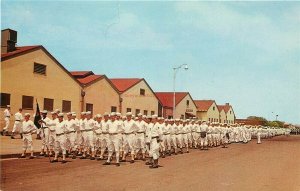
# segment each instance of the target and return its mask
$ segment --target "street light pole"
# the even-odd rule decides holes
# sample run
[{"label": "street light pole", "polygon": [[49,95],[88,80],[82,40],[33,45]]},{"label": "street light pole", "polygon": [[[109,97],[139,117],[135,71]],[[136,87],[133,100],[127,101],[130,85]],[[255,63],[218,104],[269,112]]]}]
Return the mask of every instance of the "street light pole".
[{"label": "street light pole", "polygon": [[188,70],[188,66],[187,64],[183,64],[177,67],[174,67],[173,70],[173,119],[175,118],[176,110],[176,106],[175,102],[176,98],[175,87],[176,75],[178,70],[184,66],[184,69],[187,70]]}]

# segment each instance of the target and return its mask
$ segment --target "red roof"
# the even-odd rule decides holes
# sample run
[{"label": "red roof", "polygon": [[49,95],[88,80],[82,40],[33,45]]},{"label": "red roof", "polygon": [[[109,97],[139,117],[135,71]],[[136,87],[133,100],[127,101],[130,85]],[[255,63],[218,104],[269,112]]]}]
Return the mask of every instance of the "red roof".
[{"label": "red roof", "polygon": [[2,53],[1,56],[1,60],[2,60],[11,56],[18,55],[16,54],[24,53],[24,52],[32,50],[36,48],[43,47],[40,45],[35,45],[33,46],[26,46],[16,47],[16,50],[11,52],[6,53]]},{"label": "red roof", "polygon": [[[168,107],[173,108],[173,92],[155,92],[156,95],[162,104],[163,107]],[[180,103],[182,99],[188,95],[188,92],[176,92],[175,95],[175,103],[177,106],[179,102]]]},{"label": "red roof", "polygon": [[197,110],[200,111],[208,111],[208,110],[215,101],[213,100],[196,100],[194,101],[197,107]]},{"label": "red roof", "polygon": [[110,80],[113,84],[118,90],[120,92],[124,92],[138,83],[144,79],[141,78],[113,78],[115,79],[110,79]]},{"label": "red roof", "polygon": [[76,78],[84,78],[90,75],[94,75],[95,74],[91,71],[70,71],[71,74]]},{"label": "red roof", "polygon": [[103,77],[105,75],[90,75],[84,78],[80,78],[76,79],[82,84],[85,85],[90,83],[98,79]]},{"label": "red roof", "polygon": [[230,110],[231,106],[232,105],[226,104],[224,105],[217,105],[217,106],[220,112],[223,108],[226,114],[229,110]]}]

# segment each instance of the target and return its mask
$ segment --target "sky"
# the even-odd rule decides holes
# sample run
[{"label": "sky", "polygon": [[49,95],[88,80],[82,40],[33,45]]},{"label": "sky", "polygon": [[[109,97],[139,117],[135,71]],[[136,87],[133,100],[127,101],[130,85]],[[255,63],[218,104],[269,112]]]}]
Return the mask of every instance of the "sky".
[{"label": "sky", "polygon": [[186,70],[179,69],[176,76],[176,91],[189,91],[193,99],[213,99],[219,104],[231,103],[237,118],[245,118],[252,115],[264,117],[269,120],[275,120],[277,114],[279,120],[294,123],[300,123],[300,2],[182,2],[164,1],[141,2],[110,1],[106,2],[92,1],[1,1],[1,29],[11,28],[18,31],[18,46],[35,45],[42,45],[70,71],[90,70],[97,74],[104,74],[111,78],[145,78],[154,91],[173,91],[173,68],[186,63],[190,69]]}]

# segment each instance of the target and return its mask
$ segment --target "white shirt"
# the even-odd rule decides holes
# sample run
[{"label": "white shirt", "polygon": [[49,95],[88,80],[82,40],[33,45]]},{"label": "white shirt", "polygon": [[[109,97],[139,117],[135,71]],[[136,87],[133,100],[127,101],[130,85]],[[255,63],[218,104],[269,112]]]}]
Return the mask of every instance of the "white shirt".
[{"label": "white shirt", "polygon": [[22,128],[21,126],[23,134],[26,134],[31,133],[31,132],[36,130],[36,128],[34,124],[31,120],[27,120],[29,121],[23,121],[22,124]]},{"label": "white shirt", "polygon": [[56,124],[56,126],[55,130],[56,134],[62,134],[66,132],[67,130],[67,126],[65,121],[59,122],[59,120]]},{"label": "white shirt", "polygon": [[100,134],[102,133],[102,121],[98,122],[99,121],[95,121],[94,129],[95,133]]},{"label": "white shirt", "polygon": [[47,117],[43,118],[45,119],[41,119],[47,124],[42,123],[42,127],[50,127],[51,123],[52,120]]},{"label": "white shirt", "polygon": [[101,121],[101,127],[102,133],[108,133],[109,125],[110,120],[104,121],[105,120]]},{"label": "white shirt", "polygon": [[88,119],[90,120],[86,120],[85,125],[85,130],[90,130],[94,129],[95,121],[92,119]]},{"label": "white shirt", "polygon": [[133,133],[135,133],[138,129],[138,127],[135,121],[133,120],[127,121],[129,120],[125,120],[123,123],[123,127],[124,133],[128,134]]},{"label": "white shirt", "polygon": [[168,125],[164,124],[162,127],[162,129],[161,129],[163,134],[170,134],[170,130],[169,127],[170,127],[168,123]]},{"label": "white shirt", "polygon": [[145,121],[141,120],[142,121],[136,121],[137,128],[137,132],[141,132],[139,133],[144,132],[146,131],[146,129],[147,125]]},{"label": "white shirt", "polygon": [[65,121],[66,126],[66,130],[69,132],[73,132],[72,131],[74,132],[76,127],[76,123],[74,119],[69,120]]},{"label": "white shirt", "polygon": [[4,117],[10,117],[11,115],[9,110],[7,109],[5,109],[4,112]]},{"label": "white shirt", "polygon": [[87,120],[85,119],[80,119],[79,122],[79,129],[81,130],[85,130],[85,124]]},{"label": "white shirt", "polygon": [[171,135],[172,135],[176,134],[178,130],[177,129],[177,125],[175,125],[175,122],[173,125],[169,124],[169,131]]},{"label": "white shirt", "polygon": [[122,131],[120,124],[117,120],[113,121],[108,121],[107,124],[108,128],[108,132],[111,134],[116,134],[121,132],[119,131]]},{"label": "white shirt", "polygon": [[58,122],[58,118],[54,119],[53,119],[49,121],[49,124],[47,124],[50,130],[51,131],[55,131],[56,127],[56,125],[59,121]]},{"label": "white shirt", "polygon": [[162,132],[160,128],[159,129],[160,124],[158,123],[152,124],[154,123],[150,123],[149,126],[149,131],[150,129],[149,133],[149,137],[151,138],[156,137],[160,137],[162,136]]},{"label": "white shirt", "polygon": [[18,112],[16,113],[15,114],[15,120],[18,121],[24,120],[23,119],[22,113]]},{"label": "white shirt", "polygon": [[209,129],[208,125],[204,124],[201,124],[200,127],[200,132],[208,132],[208,127]]}]

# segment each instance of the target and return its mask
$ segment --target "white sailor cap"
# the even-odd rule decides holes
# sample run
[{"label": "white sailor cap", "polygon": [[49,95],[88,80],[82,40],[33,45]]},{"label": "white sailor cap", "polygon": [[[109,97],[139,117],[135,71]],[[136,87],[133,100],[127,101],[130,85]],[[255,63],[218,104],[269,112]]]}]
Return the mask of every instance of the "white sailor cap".
[{"label": "white sailor cap", "polygon": [[121,117],[121,113],[117,112],[116,115],[120,117]]},{"label": "white sailor cap", "polygon": [[51,112],[52,116],[53,115],[57,113],[54,111]]},{"label": "white sailor cap", "polygon": [[90,115],[91,113],[91,111],[87,111],[86,114],[86,115]]},{"label": "white sailor cap", "polygon": [[127,116],[132,116],[132,113],[131,112],[127,112],[126,115]]},{"label": "white sailor cap", "polygon": [[138,113],[137,116],[142,116],[142,114],[140,113]]},{"label": "white sailor cap", "polygon": [[142,118],[144,118],[144,119],[148,117],[145,115],[143,115]]},{"label": "white sailor cap", "polygon": [[178,122],[181,120],[177,118],[176,117],[175,121]]},{"label": "white sailor cap", "polygon": [[161,120],[162,120],[162,117],[159,117],[156,119]]},{"label": "white sailor cap", "polygon": [[72,116],[75,117],[76,117],[76,113],[72,113]]},{"label": "white sailor cap", "polygon": [[106,112],[102,115],[105,116],[109,116],[109,114],[110,113]]},{"label": "white sailor cap", "polygon": [[116,114],[117,113],[113,112],[109,115],[112,116],[116,116]]},{"label": "white sailor cap", "polygon": [[58,117],[64,117],[64,113],[60,113],[59,112]]},{"label": "white sailor cap", "polygon": [[25,113],[24,116],[30,116],[30,113]]},{"label": "white sailor cap", "polygon": [[86,112],[81,112],[81,115],[86,115]]},{"label": "white sailor cap", "polygon": [[135,120],[138,120],[138,117],[135,117]]},{"label": "white sailor cap", "polygon": [[10,108],[10,105],[7,105],[7,108]]},{"label": "white sailor cap", "polygon": [[60,110],[58,109],[53,110],[57,113],[60,113]]},{"label": "white sailor cap", "polygon": [[97,118],[101,118],[103,116],[100,114],[96,114],[95,117]]},{"label": "white sailor cap", "polygon": [[73,113],[70,112],[66,113],[66,115],[73,115],[71,114]]},{"label": "white sailor cap", "polygon": [[155,118],[159,117],[155,114],[153,116],[152,114],[152,119]]},{"label": "white sailor cap", "polygon": [[42,110],[41,113],[46,114],[47,114],[47,110]]},{"label": "white sailor cap", "polygon": [[73,112],[70,113],[75,114],[77,113],[73,111]]}]

